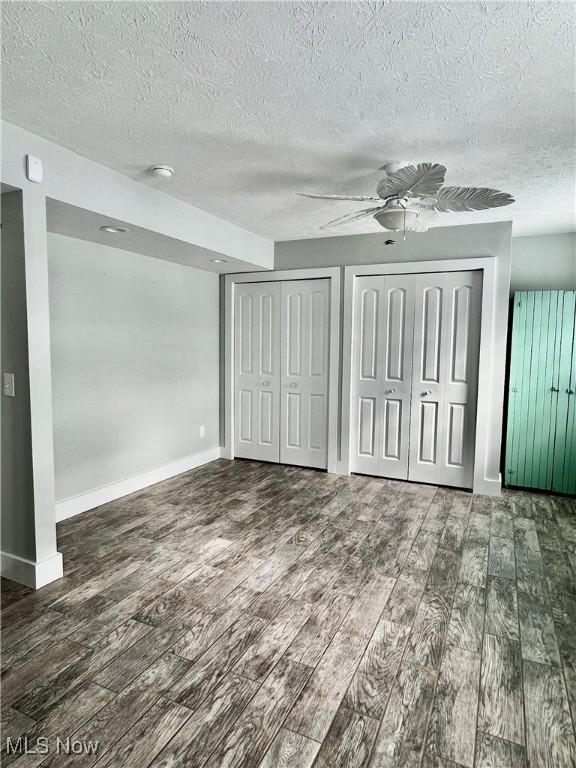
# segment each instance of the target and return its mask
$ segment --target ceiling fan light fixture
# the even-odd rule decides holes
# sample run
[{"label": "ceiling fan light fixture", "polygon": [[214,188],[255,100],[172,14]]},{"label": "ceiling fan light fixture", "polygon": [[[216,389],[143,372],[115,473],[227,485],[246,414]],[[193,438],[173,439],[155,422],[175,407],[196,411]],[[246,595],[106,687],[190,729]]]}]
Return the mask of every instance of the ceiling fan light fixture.
[{"label": "ceiling fan light fixture", "polygon": [[409,230],[418,217],[418,211],[408,208],[404,209],[400,207],[392,209],[384,209],[374,214],[374,219],[385,229],[393,231],[398,231]]},{"label": "ceiling fan light fixture", "polygon": [[444,186],[446,167],[439,163],[424,162],[413,165],[400,162],[389,162],[382,168],[387,174],[377,184],[375,196],[307,193],[299,193],[306,197],[336,201],[352,201],[370,203],[370,207],[341,216],[323,225],[322,229],[372,217],[385,229],[404,232],[404,240],[406,231],[426,232],[432,226],[438,213],[479,211],[508,205],[516,201],[511,195],[496,189],[484,187],[456,187]]}]

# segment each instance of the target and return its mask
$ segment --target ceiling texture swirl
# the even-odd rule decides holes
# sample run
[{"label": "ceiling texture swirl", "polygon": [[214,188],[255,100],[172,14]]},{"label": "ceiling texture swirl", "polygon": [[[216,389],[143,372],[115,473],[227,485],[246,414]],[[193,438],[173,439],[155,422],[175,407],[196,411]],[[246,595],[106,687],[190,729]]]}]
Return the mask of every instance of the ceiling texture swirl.
[{"label": "ceiling texture swirl", "polygon": [[[2,2],[2,112],[7,120],[125,174],[274,240],[326,236],[322,223],[357,209],[358,203],[306,200],[295,193],[373,194],[384,163],[392,161],[437,162],[447,166],[446,185],[490,186],[513,194],[517,203],[503,209],[440,215],[440,226],[512,219],[516,236],[573,231],[575,203],[574,45],[575,4],[565,2],[311,2]],[[332,231],[338,235],[380,231],[378,224],[369,218]],[[153,163],[166,163],[177,170],[170,182],[146,176],[145,169]]]}]

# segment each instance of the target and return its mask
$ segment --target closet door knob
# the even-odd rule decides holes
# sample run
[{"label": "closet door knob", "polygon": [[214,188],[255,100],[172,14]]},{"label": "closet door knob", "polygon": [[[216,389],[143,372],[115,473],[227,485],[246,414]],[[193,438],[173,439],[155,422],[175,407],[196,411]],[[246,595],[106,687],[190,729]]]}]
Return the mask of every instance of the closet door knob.
[{"label": "closet door knob", "polygon": [[396,388],[392,388],[388,390],[386,390],[386,394],[391,394],[396,392],[397,391]]},{"label": "closet door knob", "polygon": [[432,394],[432,392],[431,390],[427,390],[421,394],[423,395],[421,396],[428,396]]},{"label": "closet door knob", "polygon": [[293,389],[297,387],[297,384],[295,382],[291,382],[289,386]]},{"label": "closet door knob", "polygon": [[270,383],[269,381],[263,381],[262,384],[262,386],[267,387],[271,384]]},{"label": "closet door knob", "polygon": [[551,388],[552,393],[553,392],[559,392],[559,388],[557,388],[553,386]]},{"label": "closet door knob", "polygon": [[567,389],[566,392],[569,396],[570,395],[574,394],[574,390],[570,389]]}]

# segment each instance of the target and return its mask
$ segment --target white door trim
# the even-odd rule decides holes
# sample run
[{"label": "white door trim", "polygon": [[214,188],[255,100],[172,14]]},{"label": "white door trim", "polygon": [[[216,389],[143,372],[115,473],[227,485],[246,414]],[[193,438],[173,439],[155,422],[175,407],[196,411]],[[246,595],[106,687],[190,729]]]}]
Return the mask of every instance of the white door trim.
[{"label": "white door trim", "polygon": [[342,421],[339,471],[344,474],[350,474],[352,369],[352,343],[354,336],[354,280],[359,276],[483,270],[479,363],[473,492],[492,495],[501,495],[501,475],[490,477],[488,473],[488,451],[501,450],[502,408],[492,405],[499,402],[503,404],[505,359],[496,359],[494,352],[496,333],[506,334],[506,326],[496,329],[494,321],[497,301],[496,258],[492,256],[471,258],[363,265],[344,267],[343,339],[342,354]]},{"label": "white door trim", "polygon": [[224,443],[222,451],[223,458],[234,459],[234,301],[235,285],[241,283],[299,280],[306,280],[322,278],[330,279],[330,348],[328,398],[328,457],[327,468],[328,472],[339,472],[338,447],[340,400],[340,317],[341,295],[341,268],[330,268],[283,270],[229,274],[225,276],[224,287]]}]

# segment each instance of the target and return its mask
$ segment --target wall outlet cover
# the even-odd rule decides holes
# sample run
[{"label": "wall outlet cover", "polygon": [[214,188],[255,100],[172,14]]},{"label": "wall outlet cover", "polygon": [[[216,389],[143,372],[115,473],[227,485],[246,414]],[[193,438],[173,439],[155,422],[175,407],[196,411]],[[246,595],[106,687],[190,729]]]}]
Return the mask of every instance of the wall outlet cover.
[{"label": "wall outlet cover", "polygon": [[15,397],[15,380],[14,373],[4,373],[3,378],[3,394],[8,397]]}]

